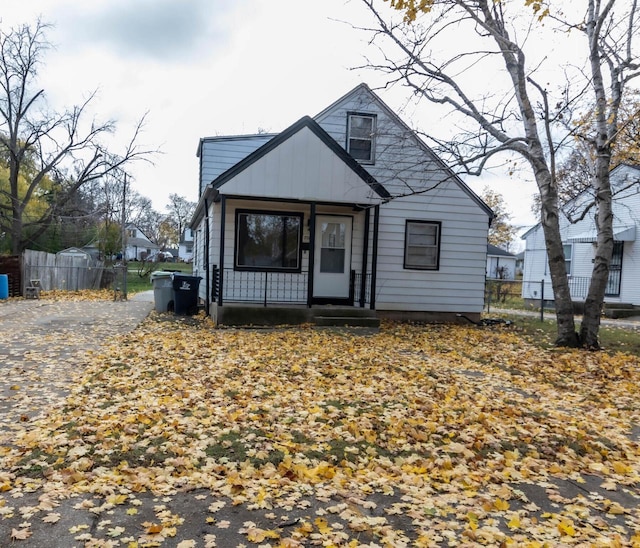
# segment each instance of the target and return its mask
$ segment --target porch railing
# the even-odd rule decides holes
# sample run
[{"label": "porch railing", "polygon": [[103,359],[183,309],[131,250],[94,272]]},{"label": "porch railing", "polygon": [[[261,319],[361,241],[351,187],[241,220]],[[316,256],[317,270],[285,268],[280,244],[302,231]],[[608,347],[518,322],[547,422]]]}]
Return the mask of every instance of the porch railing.
[{"label": "porch railing", "polygon": [[[265,306],[277,304],[307,304],[308,294],[309,275],[306,270],[298,273],[282,272],[268,272],[238,271],[231,268],[221,271],[214,265],[211,275],[212,286],[211,291],[211,300],[220,302],[220,278],[222,278],[222,303],[248,303],[261,304]],[[364,296],[362,292],[362,273],[351,271],[349,294],[351,302],[354,306],[363,306],[370,302],[370,274],[366,274]]]}]

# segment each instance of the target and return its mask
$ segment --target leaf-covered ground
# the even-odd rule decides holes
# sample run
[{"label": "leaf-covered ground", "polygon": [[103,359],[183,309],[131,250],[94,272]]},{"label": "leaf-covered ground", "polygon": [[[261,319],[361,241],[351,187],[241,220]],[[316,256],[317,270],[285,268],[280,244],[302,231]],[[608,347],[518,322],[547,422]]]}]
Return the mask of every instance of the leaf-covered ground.
[{"label": "leaf-covered ground", "polygon": [[[173,321],[171,316],[153,314],[140,328],[95,352],[65,403],[1,441],[0,514],[4,520],[23,520],[11,531],[14,542],[29,538],[33,522],[57,523],[57,500],[76,495],[80,504],[104,520],[90,531],[79,525],[74,538],[91,546],[227,546],[219,541],[222,531],[233,526],[247,546],[452,546],[471,545],[558,546],[640,546],[640,361],[631,355],[555,350],[545,351],[526,343],[515,330],[451,326],[411,326],[386,323],[377,335],[313,329],[233,330],[213,329],[206,320]],[[186,516],[166,505],[186,491],[208,499],[207,512],[200,516],[202,536],[175,544]],[[269,526],[252,522],[235,523],[220,517],[224,508],[259,510],[271,519]],[[135,521],[145,495],[160,497],[154,514]],[[22,494],[39,493],[39,505],[21,507]],[[126,524],[112,518],[114,507],[127,514]]]}]

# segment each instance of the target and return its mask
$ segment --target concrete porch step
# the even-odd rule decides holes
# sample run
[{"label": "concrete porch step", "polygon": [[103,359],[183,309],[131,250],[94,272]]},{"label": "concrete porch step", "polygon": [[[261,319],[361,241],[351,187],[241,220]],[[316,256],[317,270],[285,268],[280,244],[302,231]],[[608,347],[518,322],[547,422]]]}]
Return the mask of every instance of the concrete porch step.
[{"label": "concrete porch step", "polygon": [[357,327],[378,328],[380,325],[380,321],[378,317],[367,315],[349,316],[345,315],[331,316],[319,316],[314,317],[314,324],[319,327]]}]

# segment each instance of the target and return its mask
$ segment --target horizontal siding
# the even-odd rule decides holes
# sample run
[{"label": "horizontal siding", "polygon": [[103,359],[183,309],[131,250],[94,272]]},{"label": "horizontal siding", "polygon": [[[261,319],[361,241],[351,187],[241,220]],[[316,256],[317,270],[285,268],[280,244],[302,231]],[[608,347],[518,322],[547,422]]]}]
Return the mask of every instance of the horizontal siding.
[{"label": "horizontal siding", "polygon": [[[437,198],[428,194],[396,199],[382,206],[381,211],[378,256],[378,270],[376,288],[376,308],[383,310],[397,310],[436,312],[481,312],[484,304],[484,284],[486,264],[488,217],[459,186],[452,182],[446,182],[438,188]],[[441,242],[439,271],[404,269],[405,228],[407,219],[441,222]]]},{"label": "horizontal siding", "polygon": [[205,186],[210,183],[221,174],[236,164],[272,138],[272,135],[259,135],[255,136],[224,138],[219,138],[207,140],[203,140],[201,151],[201,180],[200,191],[202,192]]}]

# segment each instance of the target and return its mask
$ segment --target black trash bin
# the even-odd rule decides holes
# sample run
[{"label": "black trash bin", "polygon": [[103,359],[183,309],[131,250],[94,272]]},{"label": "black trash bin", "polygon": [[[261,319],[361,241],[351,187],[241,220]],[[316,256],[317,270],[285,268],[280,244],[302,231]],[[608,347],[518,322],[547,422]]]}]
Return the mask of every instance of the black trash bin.
[{"label": "black trash bin", "polygon": [[198,307],[198,290],[201,277],[173,273],[172,278],[174,297],[174,313],[180,315],[187,315],[196,314]]}]

